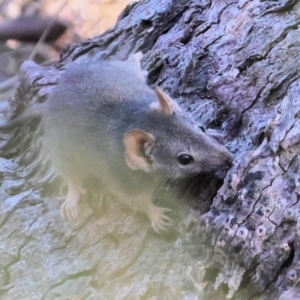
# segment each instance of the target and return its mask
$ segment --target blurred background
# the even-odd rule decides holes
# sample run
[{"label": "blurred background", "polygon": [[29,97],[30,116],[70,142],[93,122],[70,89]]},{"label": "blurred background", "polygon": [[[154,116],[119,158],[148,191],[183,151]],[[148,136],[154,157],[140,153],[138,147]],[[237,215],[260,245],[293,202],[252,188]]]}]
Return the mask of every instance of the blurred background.
[{"label": "blurred background", "polygon": [[55,1],[51,0],[0,0],[0,100],[7,100],[12,93],[17,82],[16,75],[22,63],[27,59],[31,59],[40,64],[52,64],[58,59],[61,52],[68,44],[77,43],[100,34],[114,26],[120,13],[126,7],[130,0],[59,0]]}]

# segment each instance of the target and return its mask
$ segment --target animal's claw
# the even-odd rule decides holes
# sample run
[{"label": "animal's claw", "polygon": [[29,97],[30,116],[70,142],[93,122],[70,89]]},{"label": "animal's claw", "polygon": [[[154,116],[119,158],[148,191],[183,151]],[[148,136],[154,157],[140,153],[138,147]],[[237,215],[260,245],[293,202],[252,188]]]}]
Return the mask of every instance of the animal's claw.
[{"label": "animal's claw", "polygon": [[79,212],[79,206],[78,202],[72,200],[67,198],[61,207],[61,213],[65,220],[66,219],[71,221],[75,221],[77,218],[78,220]]},{"label": "animal's claw", "polygon": [[70,180],[68,187],[68,191],[66,199],[62,205],[61,208],[61,213],[64,218],[71,221],[75,221],[78,218],[80,210],[79,203],[80,198],[82,193],[84,193],[84,189],[71,181]]},{"label": "animal's claw", "polygon": [[172,210],[168,208],[164,208],[158,207],[152,204],[148,212],[148,216],[151,221],[151,225],[155,232],[160,233],[161,231],[165,231],[169,230],[172,225],[172,220],[165,214],[168,212],[172,211]]}]

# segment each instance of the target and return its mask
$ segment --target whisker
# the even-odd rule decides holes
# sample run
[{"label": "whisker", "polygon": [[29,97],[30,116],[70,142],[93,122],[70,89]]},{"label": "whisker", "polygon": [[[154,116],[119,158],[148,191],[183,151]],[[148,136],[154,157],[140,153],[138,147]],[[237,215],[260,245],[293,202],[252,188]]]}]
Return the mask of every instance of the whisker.
[{"label": "whisker", "polygon": [[167,179],[164,179],[158,188],[155,192],[152,197],[152,200],[154,200],[157,196],[164,185],[171,177],[172,176],[168,176],[168,177],[165,178]]},{"label": "whisker", "polygon": [[[171,185],[171,182],[169,182],[166,189],[165,190],[165,191],[164,195],[168,195],[167,194]],[[167,178],[170,179],[170,178],[171,177]]]},{"label": "whisker", "polygon": [[182,197],[183,198],[185,198],[188,194],[192,188],[195,183],[199,180],[199,177],[196,177],[189,186],[188,189],[187,189]]}]

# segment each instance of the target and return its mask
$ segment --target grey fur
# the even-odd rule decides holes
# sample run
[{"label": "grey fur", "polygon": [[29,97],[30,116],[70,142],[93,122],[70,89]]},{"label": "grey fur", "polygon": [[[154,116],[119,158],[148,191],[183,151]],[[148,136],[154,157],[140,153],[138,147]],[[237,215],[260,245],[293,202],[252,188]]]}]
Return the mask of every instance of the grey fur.
[{"label": "grey fur", "polygon": [[[145,212],[151,220],[153,228],[157,231],[164,230],[170,225],[170,220],[165,214],[169,209],[155,207],[151,202],[151,197],[158,179],[163,177],[184,178],[203,172],[214,171],[224,167],[228,168],[232,160],[232,155],[227,149],[205,134],[190,120],[188,115],[178,110],[171,115],[158,110],[151,109],[151,104],[158,102],[156,95],[144,82],[145,73],[141,69],[139,65],[133,65],[133,59],[124,62],[108,61],[91,62],[87,59],[84,63],[73,63],[64,73],[45,104],[34,106],[17,118],[5,124],[0,125],[0,129],[6,129],[16,125],[31,117],[41,117],[41,121],[45,134],[44,145],[49,153],[58,173],[64,177],[69,183],[69,190],[67,198],[62,207],[63,215],[70,219],[76,219],[79,211],[78,204],[78,197],[83,193],[81,184],[84,179],[91,175],[98,176],[103,184],[111,192],[123,200],[134,209]],[[151,172],[131,169],[125,161],[124,153],[125,149],[123,141],[124,135],[132,129],[140,129],[152,135],[155,139],[154,145],[143,153],[151,165]],[[182,153],[192,154],[195,162],[187,166],[180,165],[177,160],[177,156]]]}]

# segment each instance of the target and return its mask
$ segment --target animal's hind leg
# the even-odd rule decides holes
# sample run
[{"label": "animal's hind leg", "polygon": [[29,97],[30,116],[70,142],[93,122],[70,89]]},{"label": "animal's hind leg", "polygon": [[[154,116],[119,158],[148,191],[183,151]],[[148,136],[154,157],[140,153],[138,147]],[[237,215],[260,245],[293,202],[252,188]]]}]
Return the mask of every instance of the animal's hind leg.
[{"label": "animal's hind leg", "polygon": [[68,190],[66,199],[63,204],[62,203],[61,210],[62,216],[66,219],[74,221],[78,218],[80,209],[79,204],[80,199],[81,195],[85,193],[84,189],[82,187],[81,182],[74,180],[69,180],[68,183]]}]

